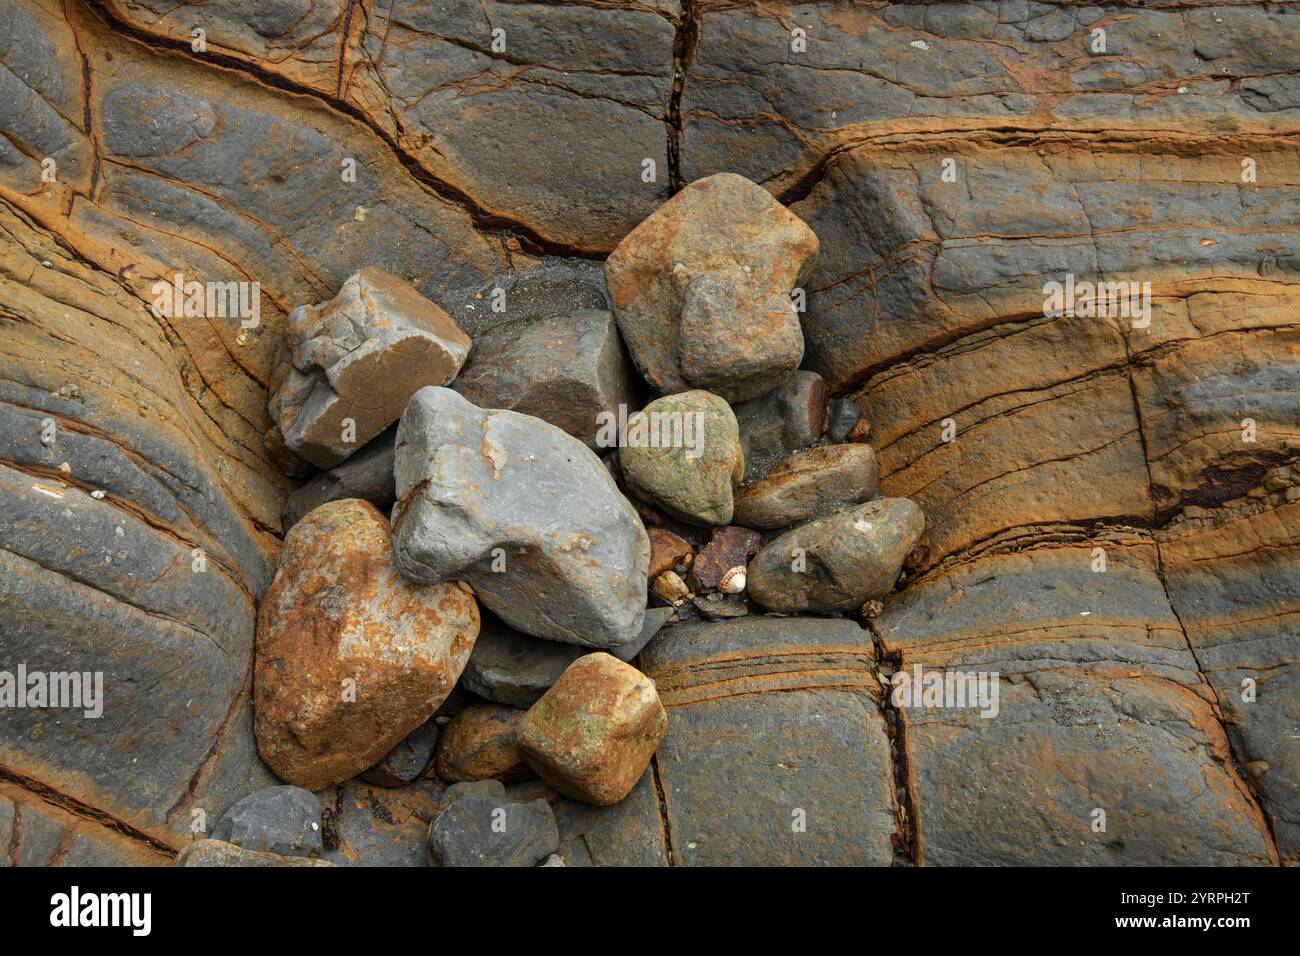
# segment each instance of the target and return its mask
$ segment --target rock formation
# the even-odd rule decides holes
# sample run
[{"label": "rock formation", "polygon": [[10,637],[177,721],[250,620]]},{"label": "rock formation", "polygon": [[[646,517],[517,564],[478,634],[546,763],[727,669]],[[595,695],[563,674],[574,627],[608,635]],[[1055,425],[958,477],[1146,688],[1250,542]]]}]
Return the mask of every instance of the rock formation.
[{"label": "rock formation", "polygon": [[[670,726],[648,768],[620,804],[599,808],[517,783],[506,794],[550,804],[564,864],[1300,864],[1300,766],[1295,757],[1300,553],[1299,104],[1295,10],[1273,2],[780,3],[726,2],[256,5],[114,0],[9,0],[0,6],[0,669],[102,674],[104,713],[0,706],[0,863],[72,864],[252,864],[304,862],[192,836],[196,811],[210,822],[277,780],[258,757],[252,703],[256,620],[284,543],[286,502],[305,481],[351,488],[278,447],[268,400],[291,311],[331,300],[358,270],[378,266],[441,309],[473,340],[577,309],[627,310],[605,293],[603,262],[661,207],[699,181],[741,175],[815,236],[816,262],[782,261],[781,292],[802,326],[801,362],[786,345],[757,364],[793,374],[781,384],[724,369],[703,351],[646,385],[730,391],[749,468],[735,500],[761,499],[784,521],[790,452],[871,438],[882,496],[914,500],[927,524],[896,589],[855,619],[766,616],[752,603],[738,620],[698,621],[689,563],[713,531],[655,518],[676,539],[652,581],[681,584],[677,616],[634,662],[656,686]],[[426,865],[442,782],[420,777],[392,789],[349,778],[318,790],[327,821],[324,861]],[[915,670],[999,672],[999,714],[895,705],[888,682]],[[663,312],[731,347],[736,331],[714,321],[747,301],[706,269]],[[189,283],[236,291],[216,310],[175,301]],[[553,851],[539,807],[523,857],[538,863]],[[795,808],[830,825],[791,831]],[[1094,833],[1089,813],[1106,807],[1110,832]],[[775,411],[771,387],[800,389]],[[1107,282],[1102,303],[1077,292]]]}]

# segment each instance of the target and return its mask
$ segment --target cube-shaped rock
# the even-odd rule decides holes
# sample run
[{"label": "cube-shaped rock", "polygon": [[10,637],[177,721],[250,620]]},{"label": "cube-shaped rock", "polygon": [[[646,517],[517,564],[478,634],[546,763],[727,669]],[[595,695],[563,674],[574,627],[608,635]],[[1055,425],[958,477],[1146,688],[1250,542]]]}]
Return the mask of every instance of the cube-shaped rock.
[{"label": "cube-shaped rock", "polygon": [[456,376],[468,355],[472,343],[446,312],[404,282],[376,267],[365,267],[347,279],[332,301],[295,308],[287,319],[287,349],[281,353],[273,378],[269,412],[279,425],[286,446],[299,456],[325,469],[339,464],[398,419],[412,394],[424,385],[444,385]]},{"label": "cube-shaped rock", "polygon": [[637,783],[667,730],[667,718],[654,683],[635,668],[605,653],[592,653],[576,660],[554,685],[525,715],[516,729],[516,742],[526,760],[540,777],[564,795],[596,805],[612,805],[622,800]]}]

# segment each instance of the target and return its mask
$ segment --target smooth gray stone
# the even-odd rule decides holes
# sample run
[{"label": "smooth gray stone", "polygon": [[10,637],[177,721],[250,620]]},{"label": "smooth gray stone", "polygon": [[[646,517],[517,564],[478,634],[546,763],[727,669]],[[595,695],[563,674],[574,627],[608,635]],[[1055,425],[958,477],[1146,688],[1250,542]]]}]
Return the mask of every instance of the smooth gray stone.
[{"label": "smooth gray stone", "polygon": [[604,649],[622,645],[639,635],[644,619],[649,539],[634,508],[620,492],[600,459],[577,439],[539,419],[506,410],[481,410],[450,389],[427,387],[416,393],[400,420],[396,444],[395,475],[398,498],[393,525],[395,561],[403,574],[419,583],[461,579],[471,584],[482,603],[514,628],[539,637]]},{"label": "smooth gray stone", "polygon": [[319,855],[323,847],[320,803],[313,793],[300,787],[287,785],[264,788],[238,801],[221,818],[213,829],[211,836],[215,840],[231,843],[248,850],[273,853],[282,856],[306,857]]},{"label": "smooth gray stone", "polygon": [[[511,629],[495,617],[485,616],[473,651],[460,680],[460,686],[493,702],[524,708],[531,706],[554,684],[573,661],[590,650],[583,647],[534,638]],[[631,661],[672,616],[673,607],[653,607],[646,610],[642,629],[632,641],[607,651],[623,661]]]},{"label": "smooth gray stone", "polygon": [[429,764],[438,741],[440,729],[435,719],[431,718],[409,734],[372,767],[360,775],[362,780],[373,785],[392,788],[404,786],[419,777]]},{"label": "smooth gray stone", "polygon": [[825,438],[829,442],[833,444],[844,442],[853,428],[861,418],[861,411],[853,402],[847,399],[834,399],[827,402],[826,411]]},{"label": "smooth gray stone", "polygon": [[559,427],[594,449],[605,412],[617,421],[621,405],[625,416],[638,410],[641,403],[642,384],[624,349],[613,314],[606,310],[577,310],[476,339],[469,360],[450,387],[480,407],[508,409],[537,417]]},{"label": "smooth gray stone", "polygon": [[386,514],[394,503],[395,497],[393,471],[395,428],[378,436],[345,462],[317,475],[291,494],[286,501],[282,514],[282,527],[286,532],[304,516],[321,505],[332,501],[350,498],[366,500]]}]

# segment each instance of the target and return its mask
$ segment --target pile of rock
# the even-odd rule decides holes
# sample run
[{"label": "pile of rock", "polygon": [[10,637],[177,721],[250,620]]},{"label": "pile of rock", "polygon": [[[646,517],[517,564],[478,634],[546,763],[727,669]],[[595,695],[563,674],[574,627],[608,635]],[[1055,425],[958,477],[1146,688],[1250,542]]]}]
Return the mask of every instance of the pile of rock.
[{"label": "pile of rock", "polygon": [[[447,781],[429,824],[428,858],[440,865],[563,863],[552,798],[607,807],[628,797],[646,772],[669,724],[654,682],[632,664],[649,641],[672,642],[672,623],[749,615],[750,601],[779,614],[855,612],[890,591],[924,530],[924,517],[910,500],[879,498],[876,461],[856,407],[828,399],[820,376],[798,370],[804,342],[791,291],[809,275],[819,244],[810,229],[753,182],[725,173],[691,184],[628,235],[604,265],[612,312],[586,307],[540,315],[507,331],[466,336],[449,315],[394,277],[370,267],[351,277],[332,301],[294,310],[271,402],[274,447],[324,469],[289,500],[284,551],[259,611],[254,695],[256,736],[263,759],[288,786],[261,791],[232,808],[212,835],[184,854],[187,865],[253,865],[322,855],[318,791],[357,777],[382,788]],[[536,779],[540,797],[508,800],[502,784]],[[643,405],[636,369],[661,397]]]}]

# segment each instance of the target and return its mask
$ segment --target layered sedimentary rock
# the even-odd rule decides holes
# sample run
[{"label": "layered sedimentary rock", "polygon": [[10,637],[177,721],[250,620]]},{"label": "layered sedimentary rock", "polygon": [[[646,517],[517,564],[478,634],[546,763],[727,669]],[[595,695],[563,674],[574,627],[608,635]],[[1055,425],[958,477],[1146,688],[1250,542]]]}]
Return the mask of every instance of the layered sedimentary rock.
[{"label": "layered sedimentary rock", "polygon": [[[1047,864],[1212,865],[1266,864],[1277,860],[1263,815],[1236,765],[1212,690],[1203,677],[1161,579],[1156,546],[1144,533],[1117,534],[1075,541],[1046,543],[1018,553],[990,553],[913,585],[889,601],[874,624],[884,648],[902,672],[996,673],[997,699],[982,707],[900,707],[901,732],[914,811],[917,861],[937,865]],[[1103,571],[1095,556],[1097,547],[1107,556]]]},{"label": "layered sedimentary rock", "polygon": [[[263,449],[267,387],[286,312],[327,297],[382,249],[384,266],[464,322],[460,298],[546,254],[604,256],[674,188],[715,172],[737,172],[763,185],[811,225],[821,243],[817,273],[808,282],[805,361],[870,421],[883,493],[914,498],[928,516],[929,555],[896,599],[959,607],[995,561],[1000,586],[1023,598],[1071,592],[1066,565],[1109,594],[1112,611],[993,602],[978,626],[928,623],[891,605],[877,624],[895,667],[950,633],[967,656],[1038,657],[1019,649],[1026,612],[1057,614],[1053,671],[1008,685],[998,720],[907,714],[895,764],[918,826],[903,856],[928,862],[1162,861],[1182,839],[1206,862],[1300,861],[1294,756],[1296,195],[1300,189],[1296,13],[1284,4],[453,4],[254,6],[15,0],[0,7],[0,492],[4,648],[32,668],[53,662],[105,671],[106,713],[97,721],[8,709],[0,713],[0,765],[7,799],[22,805],[12,831],[0,803],[0,847],[25,862],[166,860],[188,839],[192,811],[214,820],[235,800],[272,782],[255,757],[247,704],[255,603],[270,577],[288,482]],[[652,780],[615,809],[556,804],[567,863],[669,860]],[[351,840],[331,853],[424,859],[429,817],[416,788],[385,792],[345,783],[336,805]],[[1005,806],[977,793],[961,802],[935,776],[941,737],[1006,794],[1002,779],[1057,780],[1069,799],[1023,829],[1000,825]],[[1044,314],[1045,285],[1067,276],[1151,283],[1151,321]],[[260,282],[260,324],[244,329],[239,317],[156,315],[154,285],[181,273],[186,280]],[[1110,833],[1070,848],[1078,812],[1107,809]],[[693,860],[679,797],[672,834],[675,862]],[[1191,787],[1192,805],[1154,806],[1152,792]],[[785,852],[749,841],[754,862],[777,862]],[[1119,540],[1142,573],[1115,574]],[[1159,815],[1160,828],[1141,824],[1118,803]],[[786,807],[769,845],[792,839]],[[511,314],[478,306],[484,330]],[[1112,556],[1105,573],[1091,571],[1094,547]],[[1110,723],[1110,732],[1085,739],[1082,722]],[[664,692],[674,727],[690,723]],[[1166,785],[1145,778],[1151,752]],[[191,30],[205,29],[206,51],[195,52]],[[43,420],[56,423],[52,444],[41,443]],[[54,159],[54,181],[42,181],[43,159]]]}]

